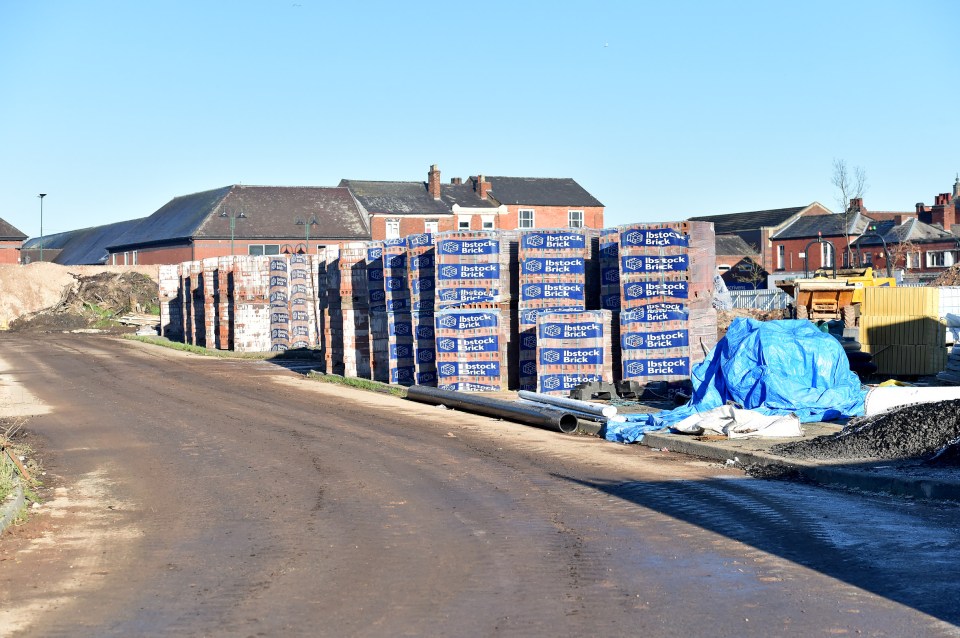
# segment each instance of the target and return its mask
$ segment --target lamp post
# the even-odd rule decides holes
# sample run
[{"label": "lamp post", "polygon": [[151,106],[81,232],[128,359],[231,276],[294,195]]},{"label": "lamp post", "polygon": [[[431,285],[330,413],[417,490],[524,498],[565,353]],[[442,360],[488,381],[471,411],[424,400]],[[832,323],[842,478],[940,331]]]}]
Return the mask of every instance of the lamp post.
[{"label": "lamp post", "polygon": [[245,219],[246,216],[243,210],[228,211],[228,208],[221,211],[219,216],[222,218],[229,218],[231,256],[234,256],[234,244],[236,221],[238,219]]},{"label": "lamp post", "polygon": [[301,225],[305,227],[305,244],[304,253],[307,254],[310,252],[309,243],[310,227],[318,225],[318,222],[315,216],[311,216],[310,220],[306,220],[302,218],[297,218],[295,222],[296,225]]},{"label": "lamp post", "polygon": [[43,232],[43,199],[46,195],[44,192],[38,195],[40,202],[40,257],[39,261],[43,262],[43,245],[44,241]]}]

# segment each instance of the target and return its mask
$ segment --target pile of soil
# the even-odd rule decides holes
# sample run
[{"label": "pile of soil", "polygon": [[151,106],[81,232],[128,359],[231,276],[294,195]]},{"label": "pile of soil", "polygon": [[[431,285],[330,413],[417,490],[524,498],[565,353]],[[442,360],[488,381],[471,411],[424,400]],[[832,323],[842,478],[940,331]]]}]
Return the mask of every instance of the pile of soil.
[{"label": "pile of soil", "polygon": [[960,400],[946,401],[905,406],[887,413],[853,420],[840,432],[834,435],[818,437],[810,440],[776,445],[771,450],[774,454],[801,459],[853,460],[862,459],[928,459],[942,452],[938,459],[939,463],[949,464],[953,458],[955,464],[960,457],[960,450],[956,449],[960,440]]},{"label": "pile of soil", "polygon": [[74,281],[62,291],[59,301],[50,307],[21,317],[10,323],[9,330],[14,331],[57,331],[109,326],[111,319],[130,312],[153,312],[159,309],[158,284],[149,277],[137,272],[102,272],[88,276],[72,274]]},{"label": "pile of soil", "polygon": [[955,264],[940,274],[937,278],[932,281],[930,285],[935,286],[956,286],[960,285],[960,264]]}]

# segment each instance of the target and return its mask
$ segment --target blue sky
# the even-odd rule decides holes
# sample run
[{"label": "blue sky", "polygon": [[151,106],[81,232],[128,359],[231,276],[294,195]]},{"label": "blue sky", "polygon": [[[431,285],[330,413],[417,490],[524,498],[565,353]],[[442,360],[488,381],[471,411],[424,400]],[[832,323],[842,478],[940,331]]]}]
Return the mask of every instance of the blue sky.
[{"label": "blue sky", "polygon": [[864,203],[874,210],[908,210],[951,188],[960,164],[957,141],[960,88],[956,35],[960,3],[952,2],[508,2],[459,3],[206,1],[0,0],[0,216],[32,237],[40,234],[38,193],[44,192],[44,234],[146,216],[176,196],[236,183],[270,185],[336,185],[340,179],[425,180],[429,164],[439,164],[443,179],[482,174],[574,178],[607,206],[607,225],[821,203],[838,209],[830,178],[834,157],[864,168],[869,181]]}]

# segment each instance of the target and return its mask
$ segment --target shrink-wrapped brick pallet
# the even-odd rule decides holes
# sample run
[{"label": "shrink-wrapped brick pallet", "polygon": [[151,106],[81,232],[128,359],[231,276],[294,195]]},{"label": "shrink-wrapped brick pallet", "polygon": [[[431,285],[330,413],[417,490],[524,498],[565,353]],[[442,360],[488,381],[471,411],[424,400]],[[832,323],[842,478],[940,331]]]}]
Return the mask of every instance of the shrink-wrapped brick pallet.
[{"label": "shrink-wrapped brick pallet", "polygon": [[609,228],[600,230],[598,256],[600,283],[600,300],[599,307],[616,312],[620,311],[620,276],[619,253],[619,230],[615,228]]},{"label": "shrink-wrapped brick pallet", "polygon": [[232,285],[234,256],[222,256],[217,259],[217,264],[214,276],[215,317],[214,324],[215,340],[214,347],[221,350],[233,350],[232,316],[233,306],[233,294]]},{"label": "shrink-wrapped brick pallet", "polygon": [[434,238],[433,234],[414,234],[406,237],[407,281],[410,298],[411,322],[414,340],[414,353],[415,381],[418,385],[437,386],[434,314],[436,283],[435,273],[436,261]]},{"label": "shrink-wrapped brick pallet", "polygon": [[468,392],[486,392],[506,390],[510,387],[506,363],[507,359],[509,321],[505,322],[502,311],[491,303],[490,308],[476,309],[442,309],[435,312],[435,331],[437,366],[437,384],[440,389]]},{"label": "shrink-wrapped brick pallet", "polygon": [[511,231],[447,231],[439,234],[436,240],[436,308],[449,308],[478,303],[503,303],[515,305],[518,281],[517,264],[517,234]]},{"label": "shrink-wrapped brick pallet", "polygon": [[201,259],[202,269],[200,283],[203,299],[203,345],[208,348],[215,348],[217,339],[217,270],[219,259],[215,257]]},{"label": "shrink-wrapped brick pallet", "polygon": [[231,315],[234,352],[265,352],[271,350],[271,311],[269,295],[270,291],[270,256],[235,256],[233,264],[233,311]]},{"label": "shrink-wrapped brick pallet", "polygon": [[620,302],[619,332],[622,378],[645,383],[656,381],[679,381],[688,379],[692,365],[700,361],[716,342],[716,311],[712,308],[713,277],[715,270],[715,240],[712,223],[707,222],[679,222],[659,224],[637,224],[618,227]]},{"label": "shrink-wrapped brick pallet", "polygon": [[289,276],[290,348],[306,349],[315,347],[317,342],[315,313],[313,299],[313,284],[310,270],[314,267],[313,256],[304,254],[297,254],[289,256]]},{"label": "shrink-wrapped brick pallet", "polygon": [[367,263],[369,246],[364,242],[351,242],[339,248],[329,248],[327,275],[327,300],[325,318],[324,338],[327,345],[326,352],[327,371],[335,374],[371,379],[371,361]]},{"label": "shrink-wrapped brick pallet", "polygon": [[537,392],[567,397],[570,391],[580,383],[601,382],[612,383],[614,379],[613,356],[613,313],[608,310],[566,311],[545,311],[537,317],[536,338]]},{"label": "shrink-wrapped brick pallet", "polygon": [[287,256],[279,255],[270,257],[269,275],[270,287],[271,324],[271,351],[286,351],[290,346],[289,278],[289,262]]},{"label": "shrink-wrapped brick pallet", "polygon": [[183,306],[180,271],[181,267],[178,263],[169,265],[159,265],[158,272],[159,299],[161,316],[161,335],[172,341],[183,342]]},{"label": "shrink-wrapped brick pallet", "polygon": [[563,309],[582,310],[599,305],[598,264],[596,257],[599,233],[595,229],[530,229],[520,232],[518,253],[519,271],[518,327],[519,331],[518,356],[518,383],[520,389],[535,391],[537,386],[536,321],[539,314],[546,311]]}]

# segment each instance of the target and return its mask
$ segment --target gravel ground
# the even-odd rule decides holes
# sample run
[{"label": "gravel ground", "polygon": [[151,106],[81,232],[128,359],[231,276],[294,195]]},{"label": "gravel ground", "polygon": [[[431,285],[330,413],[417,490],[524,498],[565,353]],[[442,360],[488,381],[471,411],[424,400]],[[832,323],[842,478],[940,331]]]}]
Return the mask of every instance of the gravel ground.
[{"label": "gravel ground", "polygon": [[782,444],[771,448],[771,452],[782,456],[803,459],[901,459],[931,458],[939,451],[945,450],[936,461],[948,464],[957,462],[960,455],[956,449],[960,438],[960,400],[947,401],[906,406],[884,414],[853,420],[839,433],[799,442]]}]

